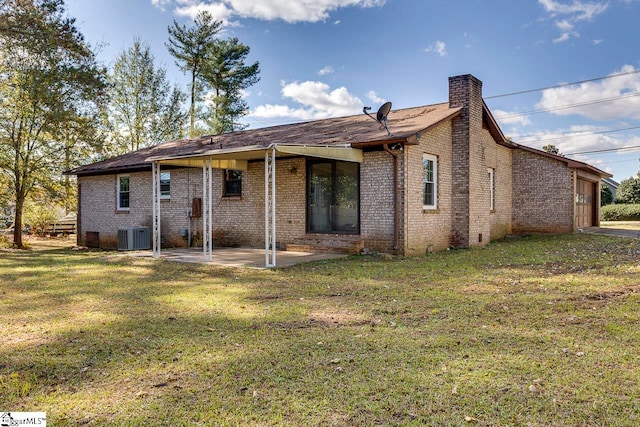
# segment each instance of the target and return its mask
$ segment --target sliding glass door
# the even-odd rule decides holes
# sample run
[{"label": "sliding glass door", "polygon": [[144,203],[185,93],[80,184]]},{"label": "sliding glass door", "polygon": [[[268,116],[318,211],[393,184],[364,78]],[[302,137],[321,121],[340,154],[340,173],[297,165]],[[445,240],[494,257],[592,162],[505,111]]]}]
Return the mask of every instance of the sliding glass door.
[{"label": "sliding glass door", "polygon": [[309,161],[307,169],[307,231],[313,233],[328,233],[359,234],[359,163],[323,160],[321,161]]}]

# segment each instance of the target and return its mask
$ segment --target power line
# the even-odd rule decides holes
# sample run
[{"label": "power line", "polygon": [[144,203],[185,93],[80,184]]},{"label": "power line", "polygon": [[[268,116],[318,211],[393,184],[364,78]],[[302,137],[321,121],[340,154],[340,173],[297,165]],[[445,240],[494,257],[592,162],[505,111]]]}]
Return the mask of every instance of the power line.
[{"label": "power line", "polygon": [[524,116],[543,113],[547,112],[560,110],[573,108],[583,106],[607,102],[633,97],[640,95],[640,91],[626,93],[613,97],[608,98],[604,98],[596,100],[579,103],[569,104],[561,106],[548,108],[544,109],[532,110],[520,113],[512,113],[500,116],[498,115],[494,117],[498,120],[503,120],[508,118]]},{"label": "power line", "polygon": [[[599,131],[575,131],[558,133],[554,133],[552,137],[544,138],[544,137],[532,140],[526,141],[522,141],[523,143],[536,142],[543,142],[564,139],[565,136],[572,136],[576,137],[596,135],[603,134],[619,132],[631,130],[640,129],[640,126],[632,126],[634,127],[621,128],[609,130]],[[521,135],[517,138],[527,138],[536,137],[539,135],[533,134],[529,135]]]},{"label": "power line", "polygon": [[576,152],[566,153],[566,155],[586,154],[603,153],[609,152],[624,151],[633,151],[637,149],[640,149],[640,145],[636,145],[634,146],[620,147],[616,148],[606,149],[594,150],[588,151]]},{"label": "power line", "polygon": [[640,69],[638,69],[633,71],[614,74],[574,82],[555,85],[556,86],[551,86],[533,89],[525,90],[503,94],[484,97],[484,99],[492,99],[510,96],[512,96],[530,93],[544,91],[542,90],[552,89],[575,85],[585,83],[603,80],[622,76],[640,73]]},{"label": "power line", "polygon": [[612,161],[604,161],[606,162],[599,163],[599,166],[614,164],[623,163],[627,163],[636,162],[639,160],[636,158],[632,159],[631,159]]}]

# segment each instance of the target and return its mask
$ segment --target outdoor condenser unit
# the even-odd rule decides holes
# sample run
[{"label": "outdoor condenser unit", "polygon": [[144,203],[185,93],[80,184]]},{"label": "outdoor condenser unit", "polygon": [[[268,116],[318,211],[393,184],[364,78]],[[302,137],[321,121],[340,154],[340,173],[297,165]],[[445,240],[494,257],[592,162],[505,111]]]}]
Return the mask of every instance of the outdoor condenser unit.
[{"label": "outdoor condenser unit", "polygon": [[139,250],[150,249],[150,231],[149,227],[130,227],[128,228],[118,230],[118,250]]}]

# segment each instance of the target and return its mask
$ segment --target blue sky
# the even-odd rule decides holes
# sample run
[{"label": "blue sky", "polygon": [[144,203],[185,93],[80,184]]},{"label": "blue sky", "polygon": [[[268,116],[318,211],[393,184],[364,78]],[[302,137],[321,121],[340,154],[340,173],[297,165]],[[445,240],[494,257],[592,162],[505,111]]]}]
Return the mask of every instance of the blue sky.
[{"label": "blue sky", "polygon": [[[640,129],[628,129],[640,126],[640,0],[304,0],[66,0],[67,7],[87,41],[99,50],[99,58],[107,65],[138,36],[150,45],[159,65],[165,66],[172,81],[186,85],[187,81],[166,50],[167,28],[174,20],[189,25],[199,10],[208,9],[217,19],[225,22],[223,37],[233,36],[252,48],[249,60],[261,62],[261,81],[247,91],[246,97],[252,112],[244,120],[253,128],[326,117],[361,113],[364,105],[376,108],[384,101],[392,101],[394,109],[448,101],[448,76],[471,73],[483,81],[483,95],[505,134],[516,141],[537,148],[554,143],[562,153],[610,172],[617,181],[636,175],[640,166],[640,149],[582,154],[572,153],[640,146]],[[489,97],[618,74],[621,76],[512,96]]]}]

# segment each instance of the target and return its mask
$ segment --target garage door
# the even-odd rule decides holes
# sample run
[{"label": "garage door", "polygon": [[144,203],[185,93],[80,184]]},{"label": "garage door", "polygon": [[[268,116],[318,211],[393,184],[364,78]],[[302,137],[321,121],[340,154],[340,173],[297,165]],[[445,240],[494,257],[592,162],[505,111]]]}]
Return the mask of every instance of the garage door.
[{"label": "garage door", "polygon": [[594,217],[596,211],[595,206],[596,199],[595,194],[595,183],[586,180],[578,179],[577,182],[576,207],[576,224],[578,228],[594,226],[595,222]]}]

